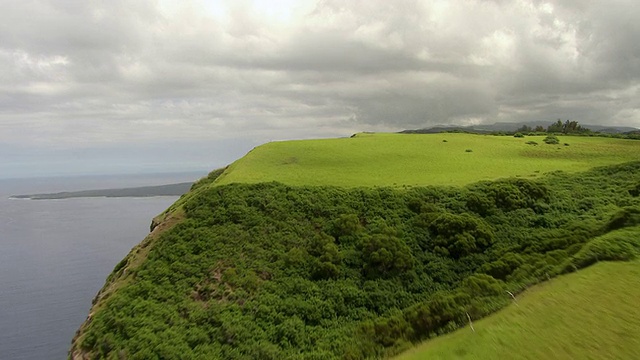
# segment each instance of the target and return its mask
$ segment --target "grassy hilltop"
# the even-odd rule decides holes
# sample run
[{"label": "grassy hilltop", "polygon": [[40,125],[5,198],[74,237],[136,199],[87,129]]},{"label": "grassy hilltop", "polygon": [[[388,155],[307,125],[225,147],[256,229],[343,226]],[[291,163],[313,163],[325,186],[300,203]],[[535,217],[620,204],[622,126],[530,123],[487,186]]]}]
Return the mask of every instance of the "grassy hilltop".
[{"label": "grassy hilltop", "polygon": [[[469,316],[477,323],[477,335],[496,336],[480,319],[512,303],[509,293],[519,294],[531,286],[603,261],[636,259],[640,253],[640,141],[600,138],[560,137],[560,145],[545,145],[539,137],[520,138],[456,134],[417,135],[361,134],[354,138],[270,143],[257,148],[227,168],[212,172],[154,221],[152,233],[114,268],[73,342],[70,356],[75,359],[372,359],[392,357],[424,341],[467,325]],[[598,314],[585,320],[595,328],[632,337],[619,355],[632,354],[638,322],[604,321]],[[555,338],[569,349],[576,345],[561,327]],[[620,270],[620,288],[637,280],[634,273]],[[460,355],[459,346],[453,344],[435,352]],[[524,313],[516,326],[534,327],[533,320]],[[529,336],[510,331],[515,344]],[[625,305],[634,320],[640,310]],[[545,316],[553,323],[553,311]],[[591,297],[584,291],[577,298]]]},{"label": "grassy hilltop", "polygon": [[[371,134],[363,133],[351,138],[271,142],[256,148],[230,166],[227,172],[218,180],[217,184],[242,183],[254,183],[274,181],[296,186],[313,185],[356,186],[445,185],[458,186],[480,181],[516,176],[533,178],[550,171],[561,170],[571,172],[584,171],[593,167],[636,160],[640,158],[640,141],[597,137],[559,136],[560,144],[550,145],[543,142],[544,136],[520,137],[449,133],[424,135],[418,134]],[[536,142],[538,146],[526,144],[532,141]]]}]

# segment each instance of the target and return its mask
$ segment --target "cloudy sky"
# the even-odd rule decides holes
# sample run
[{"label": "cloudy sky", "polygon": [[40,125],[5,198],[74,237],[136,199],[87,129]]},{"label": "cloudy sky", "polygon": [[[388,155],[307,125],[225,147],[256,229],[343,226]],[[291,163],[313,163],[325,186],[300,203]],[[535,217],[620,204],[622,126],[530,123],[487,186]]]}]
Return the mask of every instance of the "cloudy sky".
[{"label": "cloudy sky", "polygon": [[229,163],[262,142],[285,139],[347,136],[356,131],[392,131],[441,124],[462,124],[569,119],[593,123],[640,127],[640,7],[637,0],[605,1],[573,0],[562,1],[490,0],[431,1],[345,0],[179,0],[0,0],[0,177],[118,172],[139,172],[211,169]]}]

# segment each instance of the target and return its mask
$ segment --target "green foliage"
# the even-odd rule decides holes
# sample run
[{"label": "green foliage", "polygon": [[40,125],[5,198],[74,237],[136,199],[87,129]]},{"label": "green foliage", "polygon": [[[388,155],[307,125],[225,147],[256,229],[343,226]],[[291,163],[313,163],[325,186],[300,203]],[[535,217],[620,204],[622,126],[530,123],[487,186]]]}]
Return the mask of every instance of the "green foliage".
[{"label": "green foliage", "polygon": [[552,135],[548,135],[550,136],[546,136],[543,140],[546,144],[551,144],[551,145],[555,144],[559,144],[560,141],[559,140],[556,136]]},{"label": "green foliage", "polygon": [[518,178],[472,184],[464,188],[414,187],[405,189],[379,188],[297,187],[274,183],[202,186],[181,201],[185,219],[162,233],[149,245],[147,259],[135,266],[124,260],[114,269],[120,287],[101,302],[75,345],[93,358],[109,358],[125,354],[127,358],[297,359],[372,358],[388,357],[426,338],[452,331],[468,322],[467,314],[475,319],[494,312],[511,301],[507,291],[515,292],[549,277],[606,259],[631,259],[639,252],[640,199],[627,191],[637,185],[640,162],[600,168],[578,174],[555,172],[535,181]]},{"label": "green foliage", "polygon": [[562,269],[563,272],[569,272],[573,271],[577,268],[583,268],[599,261],[614,260],[630,260],[636,258],[640,253],[640,227],[634,227],[614,231],[605,235],[596,238],[592,240],[570,259],[565,262]]},{"label": "green foliage", "polygon": [[520,255],[512,253],[505,253],[501,258],[492,262],[482,265],[481,270],[482,272],[492,276],[496,279],[505,280],[508,276],[512,274],[514,270],[520,267],[524,262],[524,257]]},{"label": "green foliage", "polygon": [[219,177],[221,176],[226,169],[227,168],[220,168],[210,172],[207,176],[199,180],[192,185],[190,190],[193,191],[211,184]]},{"label": "green foliage", "polygon": [[526,179],[508,179],[492,182],[483,182],[470,186],[472,193],[467,196],[467,208],[472,211],[484,216],[495,213],[498,209],[507,212],[525,208],[538,209],[537,204],[544,204],[548,199],[548,191],[546,186]]},{"label": "green foliage", "polygon": [[429,225],[429,229],[432,234],[432,251],[445,256],[450,256],[456,259],[472,254],[484,252],[493,242],[493,232],[490,227],[481,220],[465,213],[459,215],[444,213],[436,218]]},{"label": "green foliage", "polygon": [[561,120],[559,119],[554,123],[552,124],[547,127],[547,132],[550,133],[556,133],[563,132],[563,126],[564,126]]},{"label": "green foliage", "polygon": [[640,224],[640,207],[630,207],[624,207],[618,210],[610,219],[607,225],[607,229],[608,231],[619,229],[624,227],[628,227]]},{"label": "green foliage", "polygon": [[359,248],[363,256],[364,270],[367,276],[374,278],[382,276],[383,277],[404,272],[411,269],[414,261],[410,249],[405,242],[397,237],[391,232],[375,234],[369,236],[363,236]]}]

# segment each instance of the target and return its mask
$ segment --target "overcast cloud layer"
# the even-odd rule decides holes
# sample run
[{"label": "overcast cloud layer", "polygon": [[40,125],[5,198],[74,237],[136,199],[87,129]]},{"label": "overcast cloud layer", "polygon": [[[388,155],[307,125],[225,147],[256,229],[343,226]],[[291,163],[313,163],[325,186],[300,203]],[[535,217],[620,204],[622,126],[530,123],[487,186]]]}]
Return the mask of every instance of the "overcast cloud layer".
[{"label": "overcast cloud layer", "polygon": [[587,123],[640,126],[640,6],[636,0],[618,1],[390,1],[384,0],[326,1],[154,1],[0,0],[0,153],[0,177],[59,172],[83,172],[191,169],[222,165],[238,157],[253,146],[270,140],[348,135],[357,131],[392,131],[441,124],[461,124],[569,119]]}]

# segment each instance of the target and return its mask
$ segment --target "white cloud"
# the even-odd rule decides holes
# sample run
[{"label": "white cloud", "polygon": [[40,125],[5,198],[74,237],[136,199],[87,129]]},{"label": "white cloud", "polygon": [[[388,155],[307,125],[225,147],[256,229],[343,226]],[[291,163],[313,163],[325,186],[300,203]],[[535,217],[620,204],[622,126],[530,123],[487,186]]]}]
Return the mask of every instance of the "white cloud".
[{"label": "white cloud", "polygon": [[393,130],[447,123],[573,119],[586,123],[593,122],[640,126],[638,87],[640,75],[640,11],[632,0],[608,2],[582,1],[420,1],[416,0],[388,1],[262,1],[154,0],[95,2],[32,0],[5,4],[0,19],[0,142],[74,148],[107,144],[160,143],[180,138],[214,142],[226,138],[247,139],[247,143],[287,138],[343,135],[360,130]]}]

